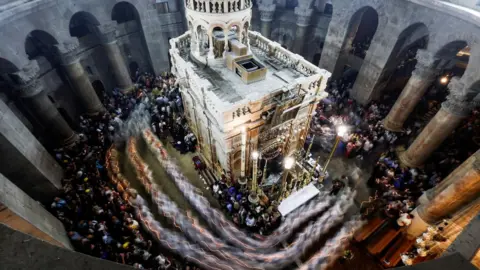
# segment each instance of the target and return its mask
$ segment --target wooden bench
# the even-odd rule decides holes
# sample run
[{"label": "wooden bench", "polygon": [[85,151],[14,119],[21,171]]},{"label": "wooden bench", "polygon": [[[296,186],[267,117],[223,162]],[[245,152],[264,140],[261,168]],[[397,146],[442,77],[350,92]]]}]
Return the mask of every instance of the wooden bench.
[{"label": "wooden bench", "polygon": [[380,254],[400,233],[401,231],[394,228],[390,226],[389,226],[385,228],[379,233],[379,234],[375,236],[367,246],[367,249],[371,254],[376,255]]},{"label": "wooden bench", "polygon": [[368,223],[355,233],[354,238],[357,242],[360,242],[365,240],[384,224],[386,223],[386,220],[381,218],[382,217],[374,217],[374,218],[368,221]]},{"label": "wooden bench", "polygon": [[411,249],[413,245],[415,240],[409,240],[407,237],[403,236],[399,238],[395,241],[395,242],[387,251],[385,255],[381,258],[381,262],[384,267],[395,267],[401,260],[401,254],[406,252],[410,250]]}]

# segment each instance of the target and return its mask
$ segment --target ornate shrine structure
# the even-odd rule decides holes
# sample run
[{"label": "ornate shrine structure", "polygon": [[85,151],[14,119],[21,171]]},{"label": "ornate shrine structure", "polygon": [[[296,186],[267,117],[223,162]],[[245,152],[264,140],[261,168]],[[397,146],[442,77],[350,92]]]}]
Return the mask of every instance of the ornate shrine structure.
[{"label": "ornate shrine structure", "polygon": [[185,114],[192,129],[199,140],[200,151],[206,161],[218,176],[225,175],[231,180],[246,180],[253,169],[252,154],[258,150],[261,159],[272,159],[280,155],[287,156],[302,148],[308,131],[308,127],[315,107],[320,100],[326,96],[324,90],[331,73],[310,63],[302,57],[287,50],[279,44],[264,37],[259,32],[249,31],[252,14],[251,9],[253,3],[249,0],[226,1],[190,0],[185,3],[188,31],[182,35],[170,40],[170,53],[173,73],[177,76],[183,96]]}]

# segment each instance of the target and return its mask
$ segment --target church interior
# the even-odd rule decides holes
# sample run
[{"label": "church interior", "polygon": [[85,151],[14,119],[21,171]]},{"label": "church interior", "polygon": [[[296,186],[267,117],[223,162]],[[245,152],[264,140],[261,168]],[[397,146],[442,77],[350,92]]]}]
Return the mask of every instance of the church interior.
[{"label": "church interior", "polygon": [[225,270],[298,269],[305,270],[456,269],[461,270],[480,269],[480,109],[480,1],[473,0],[31,0],[0,0],[0,165],[0,269],[116,269]]}]

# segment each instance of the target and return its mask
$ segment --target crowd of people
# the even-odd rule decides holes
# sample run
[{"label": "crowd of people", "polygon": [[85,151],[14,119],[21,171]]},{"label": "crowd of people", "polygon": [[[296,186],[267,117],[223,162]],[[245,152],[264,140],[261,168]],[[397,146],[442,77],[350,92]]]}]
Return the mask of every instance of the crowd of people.
[{"label": "crowd of people", "polygon": [[147,73],[141,74],[137,73],[135,77],[135,89],[127,93],[123,93],[115,88],[109,96],[104,96],[106,112],[93,116],[82,116],[80,120],[79,141],[74,145],[53,150],[58,161],[64,168],[65,176],[62,181],[63,187],[63,195],[55,198],[51,205],[51,210],[63,223],[70,239],[76,250],[90,255],[124,264],[131,265],[139,269],[197,269],[193,266],[179,264],[172,258],[167,258],[158,251],[158,247],[142,229],[134,216],[133,209],[130,204],[121,197],[119,192],[109,180],[105,168],[105,153],[115,139],[116,134],[124,121],[142,98],[147,96],[157,104],[152,112],[152,127],[159,136],[166,136],[166,132],[180,142],[186,130],[180,127],[182,123],[181,119],[174,118],[175,114],[179,115],[183,109],[181,105],[181,99],[178,89],[174,87],[175,79],[169,75],[155,77]]},{"label": "crowd of people", "polygon": [[248,190],[237,183],[232,186],[228,187],[224,181],[215,181],[211,188],[214,195],[218,200],[223,209],[226,209],[227,215],[231,217],[234,223],[241,227],[245,228],[252,233],[258,233],[261,235],[268,235],[279,226],[282,217],[274,205],[270,205],[268,201],[260,200],[258,204],[252,204],[248,199],[249,194]]},{"label": "crowd of people", "polygon": [[368,50],[370,46],[371,42],[370,38],[367,37],[364,41],[352,43],[351,51],[350,52],[356,56],[357,56],[363,59],[366,55],[366,53]]},{"label": "crowd of people", "polygon": [[[332,82],[326,90],[329,94],[328,98],[323,100],[317,108],[311,127],[313,133],[322,137],[322,146],[329,151],[333,146],[333,142],[336,135],[336,127],[343,125],[348,127],[348,133],[342,136],[338,146],[336,155],[363,160],[375,149],[382,153],[374,168],[372,175],[368,182],[369,186],[375,191],[361,211],[367,216],[380,212],[387,217],[397,219],[404,213],[408,213],[415,208],[415,203],[420,195],[440,182],[464,160],[474,153],[476,142],[472,138],[478,137],[479,128],[478,111],[473,111],[472,116],[465,121],[464,125],[457,129],[433,155],[427,162],[423,169],[406,168],[401,165],[396,152],[398,145],[408,145],[424,126],[415,121],[408,122],[402,132],[395,133],[384,129],[382,123],[394,102],[383,100],[379,102],[372,102],[366,106],[359,105],[348,94],[353,84],[347,80],[340,80]],[[437,87],[433,87],[426,96],[436,100],[442,93]],[[466,147],[460,145],[460,141],[472,147]],[[337,186],[341,186],[338,182]]]}]

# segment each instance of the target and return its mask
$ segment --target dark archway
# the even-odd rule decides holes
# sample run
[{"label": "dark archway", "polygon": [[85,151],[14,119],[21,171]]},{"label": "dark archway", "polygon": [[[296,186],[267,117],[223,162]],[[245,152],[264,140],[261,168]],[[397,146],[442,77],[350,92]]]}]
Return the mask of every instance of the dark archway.
[{"label": "dark archway", "polygon": [[111,18],[111,19],[115,21],[119,24],[124,23],[130,21],[139,20],[139,16],[138,12],[134,6],[130,3],[126,2],[120,2],[115,5],[112,11]]},{"label": "dark archway", "polygon": [[332,15],[333,13],[333,5],[331,3],[327,3],[325,4],[324,13],[326,15]]},{"label": "dark archway", "polygon": [[102,102],[103,103],[105,101],[104,98],[106,95],[104,84],[99,80],[95,80],[94,82],[93,80],[92,86],[94,89],[97,95]]},{"label": "dark archway", "polygon": [[100,25],[99,21],[90,12],[81,11],[76,13],[72,16],[69,25],[70,36],[80,38],[90,34],[97,34],[98,30],[98,26]]},{"label": "dark archway", "polygon": [[443,64],[438,68],[441,68],[444,75],[451,77],[455,76],[462,77],[468,65],[470,57],[470,48],[467,42],[462,40],[456,40],[449,43],[445,45],[436,53],[436,57],[442,60]]},{"label": "dark archway", "polygon": [[0,57],[0,75],[2,75],[14,73],[19,71],[19,69],[11,62],[5,59]]},{"label": "dark archway", "polygon": [[378,14],[374,8],[368,6],[360,9],[353,15],[349,25],[348,32],[347,44],[344,44],[349,48],[349,52],[363,59],[365,57],[378,26]]},{"label": "dark archway", "polygon": [[25,42],[25,51],[30,61],[39,57],[44,57],[50,62],[53,67],[56,61],[55,56],[54,45],[58,45],[58,42],[53,36],[46,32],[41,30],[34,30],[27,35]]},{"label": "dark archway", "polygon": [[129,70],[132,78],[135,78],[136,73],[139,69],[139,66],[137,62],[133,61],[129,63]]},{"label": "dark archway", "polygon": [[358,74],[363,64],[363,60],[366,56],[371,43],[377,30],[379,19],[377,11],[373,8],[369,6],[365,6],[356,11],[351,18],[348,26],[346,35],[342,45],[341,51],[334,69],[332,73],[332,80],[342,79],[339,85],[344,85],[347,89],[354,85],[356,77],[350,77],[349,80],[345,80],[345,71],[347,71],[351,74]]},{"label": "dark archway", "polygon": [[321,53],[316,53],[313,58],[313,64],[318,66],[320,61],[321,55]]},{"label": "dark archway", "polygon": [[[139,66],[142,71],[148,71],[152,70],[152,66],[151,59],[144,33],[140,16],[138,11],[134,5],[128,2],[118,2],[113,8],[111,14],[111,19],[117,22],[118,26],[125,25],[125,27],[119,27],[125,32],[123,33],[129,42],[125,43],[122,47],[125,55],[140,64]],[[123,38],[119,38],[120,42]],[[137,49],[141,47],[141,50]]]},{"label": "dark archway", "polygon": [[[416,57],[418,49],[426,49],[428,44],[429,34],[428,28],[422,23],[415,23],[403,30],[399,36],[395,45],[388,59],[384,70],[374,94],[376,96],[388,97],[393,102],[397,98],[407,83],[411,76],[412,72],[415,68],[417,62]],[[380,96],[380,91],[387,91]]]}]

